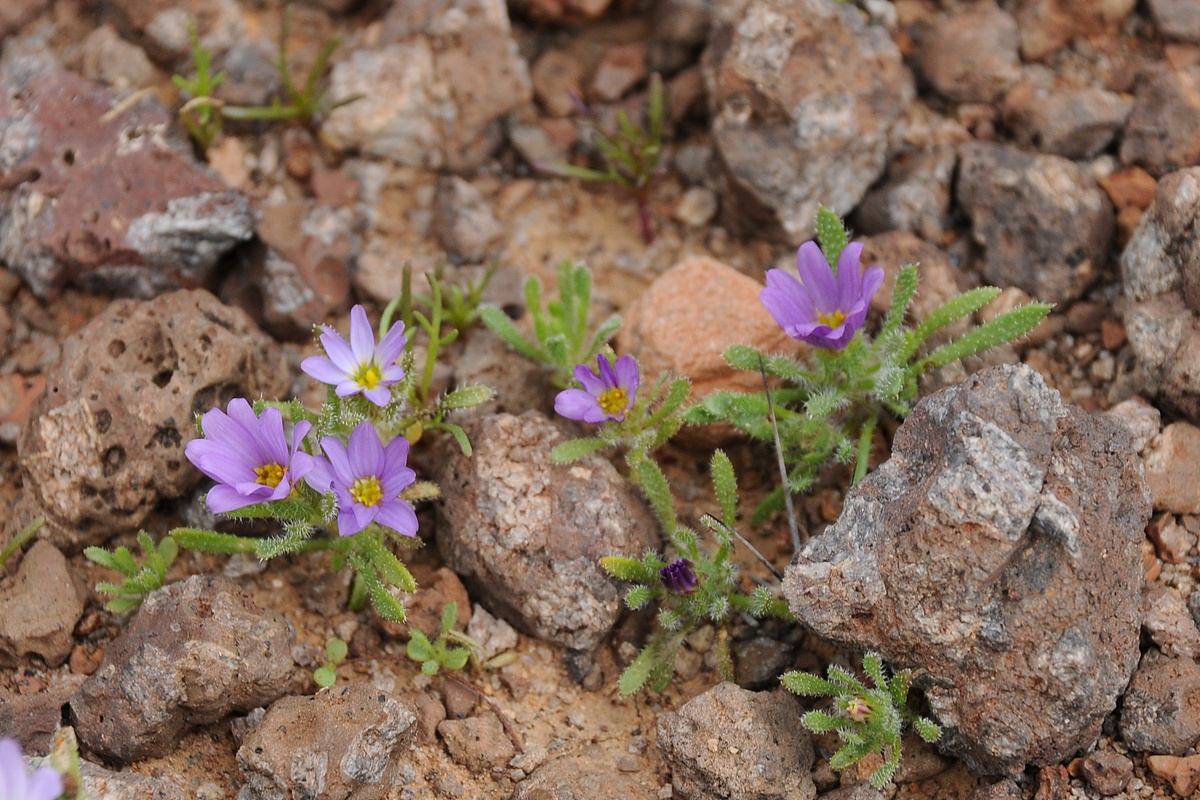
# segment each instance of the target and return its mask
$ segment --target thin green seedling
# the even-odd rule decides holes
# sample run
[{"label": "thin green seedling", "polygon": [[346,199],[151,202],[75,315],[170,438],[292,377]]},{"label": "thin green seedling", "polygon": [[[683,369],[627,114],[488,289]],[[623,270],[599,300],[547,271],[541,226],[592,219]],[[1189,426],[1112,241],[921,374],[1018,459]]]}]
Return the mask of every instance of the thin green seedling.
[{"label": "thin green seedling", "polygon": [[634,124],[624,109],[617,110],[617,130],[609,135],[593,123],[590,127],[590,143],[597,151],[604,165],[604,169],[594,169],[567,164],[553,165],[534,165],[541,171],[582,180],[609,183],[626,189],[635,201],[641,231],[645,244],[651,244],[655,237],[652,217],[649,205],[650,192],[659,173],[659,162],[664,150],[666,134],[666,94],[661,76],[656,73],[650,76],[646,107],[642,124]]},{"label": "thin green seedling", "polygon": [[162,587],[168,571],[178,555],[179,550],[178,543],[171,535],[164,536],[157,545],[144,529],[137,534],[137,540],[144,556],[140,564],[127,547],[121,546],[111,552],[99,547],[87,547],[83,554],[94,563],[117,572],[126,578],[121,583],[101,582],[96,585],[97,592],[113,597],[104,605],[109,611],[119,614],[130,611],[140,606],[146,595]]},{"label": "thin green seedling", "polygon": [[830,767],[841,770],[851,767],[872,753],[881,753],[885,759],[883,765],[870,776],[870,783],[880,790],[893,778],[901,760],[902,734],[910,725],[925,742],[934,743],[940,738],[941,729],[935,722],[912,711],[907,704],[912,675],[907,671],[897,672],[890,679],[885,675],[881,656],[868,652],[863,659],[863,671],[872,683],[870,687],[849,671],[837,665],[829,665],[826,679],[800,670],[789,672],[780,679],[787,690],[804,697],[827,697],[833,699],[833,713],[817,710],[808,711],[800,721],[813,733],[837,732],[843,744],[830,759]]},{"label": "thin green seedling", "polygon": [[479,313],[485,325],[519,353],[551,368],[555,386],[564,387],[571,383],[576,365],[592,362],[622,326],[621,316],[614,314],[593,330],[590,325],[590,310],[593,284],[590,271],[585,264],[574,264],[568,260],[560,264],[558,270],[558,300],[543,302],[541,281],[535,276],[529,276],[524,285],[526,305],[533,325],[533,339],[524,336],[503,310],[496,306],[486,304],[479,307]]},{"label": "thin green seedling", "polygon": [[0,574],[7,563],[24,545],[35,537],[44,524],[44,518],[39,518],[34,520],[19,531],[6,545],[0,553]]},{"label": "thin green seedling", "polygon": [[337,668],[346,658],[348,651],[347,642],[335,637],[327,641],[325,649],[325,664],[318,668],[313,673],[314,682],[321,688],[327,688],[335,684],[337,679]]}]

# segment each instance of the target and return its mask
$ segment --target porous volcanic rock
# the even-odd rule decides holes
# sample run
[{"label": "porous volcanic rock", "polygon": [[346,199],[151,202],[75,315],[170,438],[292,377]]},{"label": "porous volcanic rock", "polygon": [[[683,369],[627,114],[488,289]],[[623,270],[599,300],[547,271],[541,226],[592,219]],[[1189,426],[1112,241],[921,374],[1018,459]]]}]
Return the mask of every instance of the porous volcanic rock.
[{"label": "porous volcanic rock", "polygon": [[1124,294],[1129,303],[1124,320],[1129,343],[1150,378],[1149,386],[1166,409],[1200,424],[1200,249],[1200,167],[1193,167],[1168,174],[1158,181],[1152,200],[1120,258]]},{"label": "porous volcanic rock", "polygon": [[245,712],[275,700],[287,690],[292,671],[291,640],[288,624],[282,617],[259,609],[245,592],[224,577],[198,575],[150,593],[129,625],[109,646],[99,668],[70,702],[79,741],[89,750],[113,762],[123,763],[168,753],[191,726],[211,724],[235,712]]},{"label": "porous volcanic rock", "polygon": [[896,434],[891,459],[848,492],[840,520],[798,554],[787,572],[783,590],[796,617],[821,635],[853,647],[875,649],[896,667],[914,669],[933,713],[945,727],[940,747],[962,758],[973,771],[993,774],[1021,772],[1027,764],[1052,765],[1093,744],[1137,663],[1143,569],[1139,550],[1150,511],[1150,497],[1128,433],[1120,423],[1067,406],[1031,367],[1006,365],[987,369],[921,401]]},{"label": "porous volcanic rock", "polygon": [[565,437],[551,421],[536,411],[516,416],[505,413],[485,417],[467,425],[475,453],[468,459],[455,446],[441,462],[436,479],[445,497],[438,507],[438,545],[443,558],[488,609],[529,634],[572,649],[592,650],[615,623],[621,608],[621,591],[600,566],[597,559],[606,555],[637,556],[658,544],[658,525],[630,485],[607,460],[594,456],[563,466],[553,464],[548,455]]},{"label": "porous volcanic rock", "polygon": [[238,794],[239,800],[276,800],[280,798],[311,798],[315,800],[379,800],[393,784],[396,765],[416,734],[416,716],[410,705],[364,682],[324,689],[311,696],[287,696],[273,703],[256,727],[246,735],[236,757],[247,782]]},{"label": "porous volcanic rock", "polygon": [[769,693],[754,693],[725,681],[689,701],[677,711],[660,714],[657,723],[657,744],[665,760],[671,765],[673,790],[691,800],[812,800],[816,793],[811,774],[814,752],[808,733],[800,724],[801,708],[796,698],[781,688]]},{"label": "porous volcanic rock", "polygon": [[982,270],[987,280],[1000,286],[1016,286],[1043,302],[1060,302],[1078,299],[1104,268],[1115,229],[1115,212],[1105,192],[1076,163],[1055,155],[1029,155],[1009,145],[978,142],[962,147],[956,197],[971,218],[974,238],[986,249]]},{"label": "porous volcanic rock", "polygon": [[200,287],[210,278],[222,255],[254,234],[254,218],[247,196],[231,189],[191,155],[191,145],[169,112],[153,100],[145,98],[108,123],[101,120],[120,98],[116,93],[60,68],[47,70],[17,59],[0,74],[0,169],[7,177],[0,187],[0,259],[23,278],[37,295],[48,298],[67,283],[103,294],[149,297],[171,289]]},{"label": "porous volcanic rock", "polygon": [[856,8],[814,0],[750,0],[720,4],[701,63],[713,118],[712,133],[730,196],[723,206],[737,214],[730,221],[737,228],[798,245],[813,235],[817,205],[821,203],[843,214],[850,212],[885,169],[889,131],[916,92],[898,49],[885,29],[866,23]]},{"label": "porous volcanic rock", "polygon": [[61,359],[48,375],[47,390],[29,414],[17,445],[27,498],[45,517],[50,540],[70,550],[103,543],[112,533],[136,528],[161,499],[177,497],[196,486],[203,477],[184,457],[184,445],[196,435],[192,418],[235,397],[281,397],[291,385],[284,353],[239,310],[223,305],[203,289],[164,294],[150,301],[118,300],[63,343]]}]

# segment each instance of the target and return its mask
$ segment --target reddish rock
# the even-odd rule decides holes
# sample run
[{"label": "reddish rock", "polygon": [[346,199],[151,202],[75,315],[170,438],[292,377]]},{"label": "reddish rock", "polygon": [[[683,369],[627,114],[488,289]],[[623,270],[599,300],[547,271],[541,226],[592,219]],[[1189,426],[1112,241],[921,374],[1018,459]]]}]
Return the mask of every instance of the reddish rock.
[{"label": "reddish rock", "polygon": [[1146,753],[1183,756],[1200,738],[1200,668],[1194,660],[1185,657],[1171,658],[1152,648],[1144,655],[1123,696],[1119,727],[1121,738],[1132,748]]},{"label": "reddish rock", "polygon": [[1072,159],[1088,159],[1105,149],[1124,124],[1132,109],[1132,102],[1113,92],[1094,87],[1072,88],[1038,85],[1032,82],[1023,82],[1010,91],[1004,99],[1003,116],[1006,126],[1012,130],[1018,143],[1042,152]]},{"label": "reddish rock", "polygon": [[1144,457],[1146,479],[1153,495],[1155,509],[1183,514],[1200,514],[1200,428],[1185,422],[1176,422],[1165,427],[1159,437],[1152,442]]},{"label": "reddish rock", "polygon": [[1026,60],[1041,60],[1077,37],[1087,37],[1114,32],[1134,9],[1137,0],[1018,0],[1014,11],[1020,31],[1021,53]]},{"label": "reddish rock", "polygon": [[513,0],[512,5],[514,9],[536,22],[558,25],[575,25],[599,19],[608,9],[614,0]]},{"label": "reddish rock", "polygon": [[480,715],[464,719],[447,719],[437,726],[438,733],[445,742],[451,758],[474,774],[485,774],[491,770],[505,766],[517,752],[497,716],[491,710]]},{"label": "reddish rock", "polygon": [[1169,782],[1177,796],[1181,798],[1192,797],[1200,787],[1200,754],[1183,757],[1164,755],[1152,755],[1147,758],[1147,765],[1155,775]]},{"label": "reddish rock", "polygon": [[1160,34],[1166,39],[1177,40],[1200,44],[1200,6],[1190,0],[1148,0],[1147,4],[1154,23]]},{"label": "reddish rock", "polygon": [[917,63],[922,74],[940,94],[957,102],[990,103],[999,99],[1020,76],[1017,24],[1013,17],[990,2],[966,5],[960,13],[935,16],[930,26],[920,34]]},{"label": "reddish rock", "polygon": [[0,40],[5,39],[41,14],[49,5],[49,0],[27,0],[23,2],[17,2],[0,4]]},{"label": "reddish rock", "polygon": [[1128,758],[1112,750],[1104,750],[1091,753],[1082,760],[1080,770],[1087,783],[1102,796],[1111,796],[1122,792],[1128,784],[1133,774],[1133,762]]},{"label": "reddish rock", "polygon": [[1180,169],[1200,164],[1200,67],[1177,70],[1159,64],[1148,69],[1137,83],[1133,110],[1126,124],[1120,151],[1122,164],[1143,166],[1152,176],[1160,177]]},{"label": "reddish rock", "polygon": [[1165,655],[1173,657],[1178,656],[1195,660],[1200,657],[1200,632],[1183,598],[1173,589],[1157,583],[1148,583],[1143,591],[1144,612],[1142,626],[1153,642]]},{"label": "reddish rock", "polygon": [[[918,291],[910,307],[909,322],[916,325],[945,302],[960,293],[956,277],[956,271],[948,256],[940,249],[910,233],[894,232],[865,238],[861,262],[864,266],[879,265],[885,270],[885,280],[871,302],[872,313],[883,314],[891,308],[896,279],[902,267],[912,264],[918,265]],[[965,332],[970,320],[963,320],[947,327],[943,336]]]},{"label": "reddish rock", "polygon": [[596,69],[590,84],[591,93],[596,99],[607,102],[619,101],[632,88],[647,77],[646,48],[644,41],[610,47],[605,53]]},{"label": "reddish rock", "polygon": [[27,73],[11,66],[0,80],[0,119],[10,120],[5,145],[13,155],[6,164],[8,178],[0,192],[0,259],[24,278],[38,296],[51,296],[67,283],[101,293],[147,297],[174,288],[199,286],[208,280],[222,255],[254,233],[254,221],[247,197],[229,189],[215,175],[192,158],[190,143],[167,111],[150,99],[143,100],[108,123],[101,120],[120,97],[63,69]]},{"label": "reddish rock", "polygon": [[1131,207],[1143,212],[1153,201],[1157,181],[1153,176],[1138,166],[1124,168],[1110,175],[1101,178],[1098,182],[1108,195],[1115,208],[1122,209]]},{"label": "reddish rock", "polygon": [[37,655],[52,667],[63,663],[72,652],[74,627],[82,615],[84,596],[76,585],[69,566],[62,553],[46,541],[37,541],[23,557],[15,577],[0,583],[0,662],[11,667],[23,656]]}]

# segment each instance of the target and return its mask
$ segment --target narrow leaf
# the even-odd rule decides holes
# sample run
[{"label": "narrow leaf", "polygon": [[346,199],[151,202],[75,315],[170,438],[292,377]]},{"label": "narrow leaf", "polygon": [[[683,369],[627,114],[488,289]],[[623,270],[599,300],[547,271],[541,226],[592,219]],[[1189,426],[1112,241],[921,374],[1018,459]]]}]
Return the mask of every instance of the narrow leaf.
[{"label": "narrow leaf", "polygon": [[649,678],[654,665],[655,653],[652,643],[642,650],[621,674],[618,684],[619,693],[623,696],[628,696],[633,694],[643,687]]},{"label": "narrow leaf", "polygon": [[505,312],[494,305],[484,305],[479,308],[480,317],[484,324],[517,352],[532,360],[543,362],[548,360],[547,356],[542,350],[525,339]]},{"label": "narrow leaf", "polygon": [[442,406],[448,410],[457,410],[470,408],[487,402],[495,396],[495,392],[491,387],[480,385],[472,385],[457,388],[446,395],[442,401]]},{"label": "narrow leaf", "polygon": [[800,671],[787,672],[781,677],[781,681],[785,688],[798,695],[811,697],[822,696],[836,696],[844,692],[844,688],[813,674]]},{"label": "narrow leaf", "polygon": [[935,368],[944,366],[963,358],[978,354],[1000,345],[1011,342],[1029,333],[1051,312],[1052,305],[1044,303],[1031,303],[1008,312],[970,331],[962,337],[937,349],[922,361]]},{"label": "narrow leaf", "polygon": [[830,209],[822,205],[818,207],[816,218],[816,232],[817,240],[823,253],[830,264],[836,277],[838,259],[848,243],[848,234],[840,217]]},{"label": "narrow leaf", "polygon": [[731,461],[725,452],[719,449],[713,452],[710,470],[715,493],[721,510],[722,520],[728,525],[732,526],[736,525],[737,502],[737,485],[736,476]]},{"label": "narrow leaf", "polygon": [[601,565],[610,575],[624,581],[636,583],[649,583],[657,579],[656,571],[642,561],[622,556],[605,556],[600,559]]},{"label": "narrow leaf", "polygon": [[550,457],[554,463],[562,465],[571,463],[600,450],[609,445],[606,440],[595,437],[568,440],[557,445],[551,450]]},{"label": "narrow leaf", "polygon": [[983,286],[967,291],[948,300],[928,315],[909,335],[909,339],[903,354],[905,361],[915,353],[933,333],[961,318],[974,313],[995,299],[1000,293],[1000,289],[990,286]]}]

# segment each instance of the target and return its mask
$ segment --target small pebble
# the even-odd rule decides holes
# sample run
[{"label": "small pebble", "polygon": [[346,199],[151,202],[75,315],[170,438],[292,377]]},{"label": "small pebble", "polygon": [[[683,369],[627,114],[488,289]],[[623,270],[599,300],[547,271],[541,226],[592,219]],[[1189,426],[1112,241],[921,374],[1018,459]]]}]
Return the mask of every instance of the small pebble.
[{"label": "small pebble", "polygon": [[1133,762],[1124,756],[1112,751],[1096,751],[1084,758],[1080,767],[1083,776],[1090,786],[1104,796],[1114,795],[1124,790],[1129,783],[1133,770]]}]

